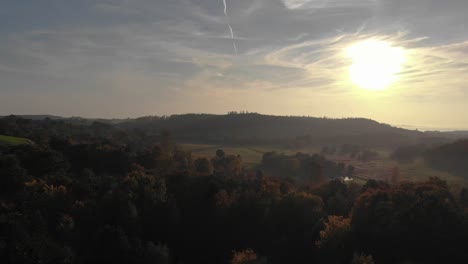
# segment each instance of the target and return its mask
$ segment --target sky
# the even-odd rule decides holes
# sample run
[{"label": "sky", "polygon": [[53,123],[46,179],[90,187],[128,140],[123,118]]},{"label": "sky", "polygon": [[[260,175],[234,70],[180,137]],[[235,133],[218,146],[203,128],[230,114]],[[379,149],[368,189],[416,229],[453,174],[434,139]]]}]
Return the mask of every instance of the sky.
[{"label": "sky", "polygon": [[[222,114],[232,111],[245,111],[279,115],[343,117],[363,117],[394,125],[428,129],[468,129],[468,29],[468,0],[225,0],[194,0],[40,0],[2,0],[0,6],[0,114],[51,114],[65,116],[116,118],[189,113],[211,113]],[[345,51],[352,45],[369,39],[383,41],[405,51],[405,62],[395,82],[384,90],[370,91],[350,82],[349,70],[351,62]]]}]

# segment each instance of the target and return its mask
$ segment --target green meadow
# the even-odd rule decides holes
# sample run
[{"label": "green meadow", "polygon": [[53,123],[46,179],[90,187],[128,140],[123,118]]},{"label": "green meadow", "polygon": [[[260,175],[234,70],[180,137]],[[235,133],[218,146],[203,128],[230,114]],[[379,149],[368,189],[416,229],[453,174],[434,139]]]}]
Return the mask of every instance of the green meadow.
[{"label": "green meadow", "polygon": [[33,142],[28,139],[15,137],[0,135],[0,145],[21,145],[30,144]]}]

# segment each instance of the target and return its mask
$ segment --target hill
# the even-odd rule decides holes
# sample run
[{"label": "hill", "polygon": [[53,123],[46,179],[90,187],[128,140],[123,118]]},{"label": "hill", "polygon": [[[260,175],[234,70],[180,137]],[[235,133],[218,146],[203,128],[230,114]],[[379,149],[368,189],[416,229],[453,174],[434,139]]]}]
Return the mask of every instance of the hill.
[{"label": "hill", "polygon": [[[13,116],[19,117],[21,118],[35,120],[52,119],[57,120],[61,119],[65,119],[65,117],[58,116],[52,115],[9,115],[10,117]],[[0,118],[4,118],[9,116],[0,116]]]},{"label": "hill", "polygon": [[353,118],[337,119],[310,117],[261,115],[253,113],[243,114],[213,115],[209,114],[197,114],[175,115],[168,117],[145,117],[129,120],[120,124],[121,127],[155,133],[165,130],[169,131],[177,140],[185,142],[248,144],[277,144],[300,145],[315,145],[352,143],[371,146],[385,147],[430,141],[446,141],[442,135],[430,135],[423,132],[395,127],[364,118]]},{"label": "hill", "polygon": [[365,118],[347,118],[339,119],[296,116],[281,116],[263,115],[255,113],[232,113],[225,115],[201,114],[190,114],[166,116],[152,116],[133,119],[105,119],[73,117],[69,118],[53,117],[44,115],[31,117],[32,116],[7,116],[0,119],[0,133],[38,140],[32,137],[39,135],[37,130],[41,130],[43,134],[65,136],[89,134],[95,136],[100,133],[104,136],[118,131],[120,139],[124,134],[131,135],[133,143],[138,141],[140,145],[152,144],[160,140],[159,136],[162,131],[168,131],[175,140],[182,143],[191,143],[238,146],[243,145],[294,147],[319,147],[327,145],[356,144],[366,147],[393,148],[406,145],[426,143],[431,145],[448,143],[454,139],[463,138],[464,133],[454,132],[423,132],[396,127]]}]

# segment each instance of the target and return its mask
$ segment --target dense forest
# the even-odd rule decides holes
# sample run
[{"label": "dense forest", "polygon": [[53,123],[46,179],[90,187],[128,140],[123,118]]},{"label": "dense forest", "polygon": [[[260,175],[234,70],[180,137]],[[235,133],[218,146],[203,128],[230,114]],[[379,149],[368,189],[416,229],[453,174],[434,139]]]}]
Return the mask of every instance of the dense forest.
[{"label": "dense forest", "polygon": [[[228,154],[220,148],[209,157],[196,157],[178,144],[180,130],[157,126],[152,129],[134,126],[135,120],[114,123],[97,121],[46,119],[35,120],[11,116],[0,119],[0,134],[29,139],[21,144],[0,144],[0,258],[6,263],[257,263],[468,263],[468,190],[464,188],[454,191],[442,179],[434,178],[421,182],[384,182],[373,180],[360,184],[343,180],[353,175],[352,167],[329,160],[324,155],[299,153],[292,155],[273,152],[265,153],[258,168],[253,170],[244,167],[242,156]],[[456,168],[458,173],[466,169],[466,140],[428,148],[417,145],[394,151],[393,157],[405,161],[414,155],[423,156],[429,164],[443,169]],[[366,152],[352,144],[342,146],[340,151],[348,155]],[[215,128],[202,128],[205,123],[192,123],[203,131]],[[328,154],[331,148],[323,148],[322,154]]]}]

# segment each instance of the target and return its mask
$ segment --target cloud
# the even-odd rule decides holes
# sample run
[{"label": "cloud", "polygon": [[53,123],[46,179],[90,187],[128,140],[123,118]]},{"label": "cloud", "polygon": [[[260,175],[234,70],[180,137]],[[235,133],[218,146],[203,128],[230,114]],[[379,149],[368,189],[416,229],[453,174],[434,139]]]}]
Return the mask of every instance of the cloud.
[{"label": "cloud", "polygon": [[[298,9],[305,6],[306,5],[311,2],[313,2],[313,0],[282,0],[282,1],[287,8],[290,9]],[[327,1],[320,1],[325,3]]]},{"label": "cloud", "polygon": [[301,9],[314,9],[327,8],[350,7],[357,7],[371,5],[376,4],[377,0],[281,0],[285,7],[292,10]]}]

